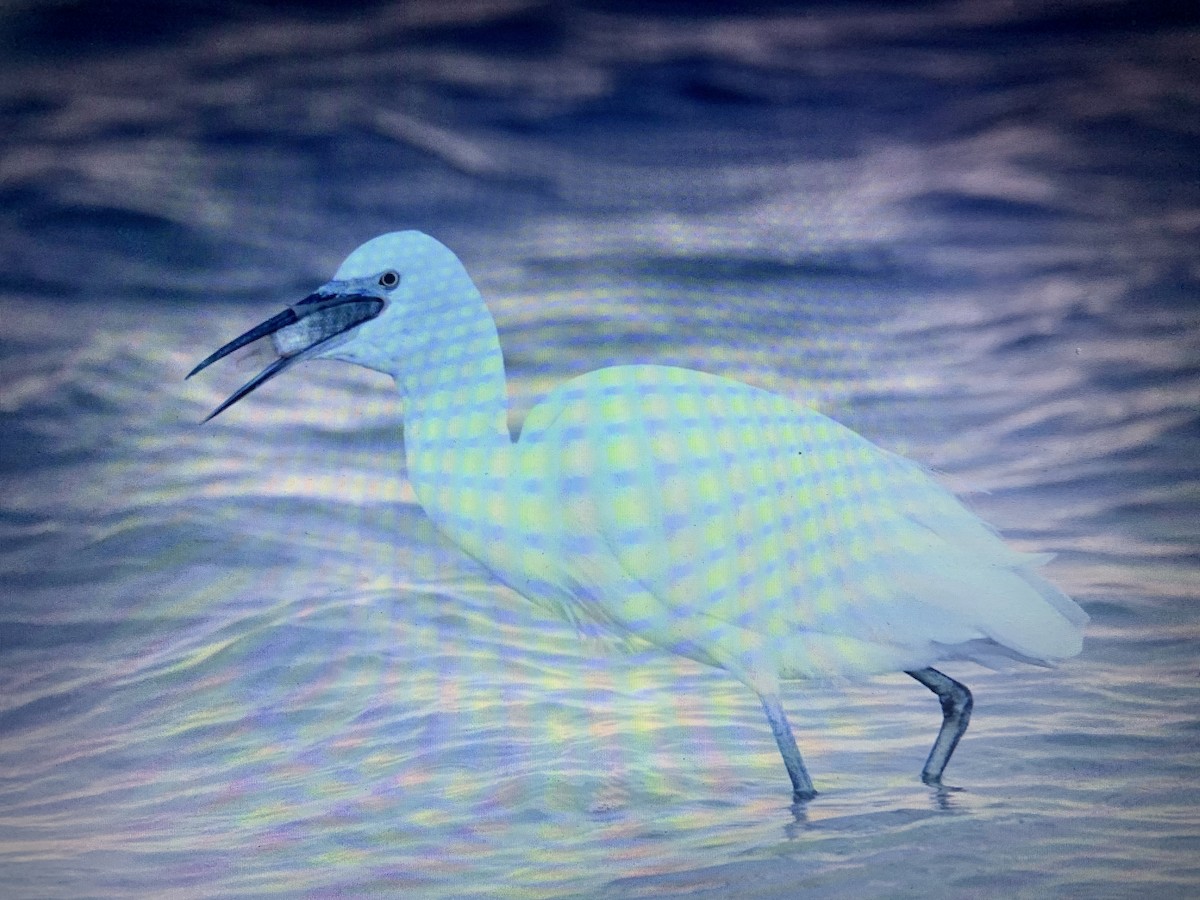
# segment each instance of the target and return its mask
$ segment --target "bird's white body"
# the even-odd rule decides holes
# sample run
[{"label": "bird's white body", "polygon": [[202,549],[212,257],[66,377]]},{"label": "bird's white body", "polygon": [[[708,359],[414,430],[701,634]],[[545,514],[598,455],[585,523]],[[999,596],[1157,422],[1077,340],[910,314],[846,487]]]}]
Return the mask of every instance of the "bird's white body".
[{"label": "bird's white body", "polygon": [[1054,660],[1079,653],[1080,631],[1062,613],[1063,597],[1032,571],[1043,559],[1014,552],[913,462],[880,449],[840,424],[781,397],[737,382],[689,370],[654,366],[625,366],[600,370],[567,382],[532,410],[515,445],[503,440],[486,451],[432,438],[419,424],[408,444],[410,476],[422,505],[443,531],[519,593],[571,619],[585,619],[722,669],[758,686],[773,679],[868,675],[922,668],[944,658]]},{"label": "bird's white body", "polygon": [[[405,440],[408,475],[424,511],[447,536],[520,594],[574,622],[586,622],[726,670],[760,693],[799,797],[812,792],[778,702],[779,680],[907,671],[947,699],[932,663],[951,658],[1053,662],[1079,653],[1084,612],[1035,572],[1047,557],[1015,552],[918,465],[874,445],[838,423],[789,399],[728,379],[680,368],[620,365],[565,382],[530,412],[515,443],[509,435],[502,354],[491,315],[458,259],[441,244],[414,231],[381,236],[357,249],[326,288],[373,283],[383,271],[400,274],[381,314],[326,342],[313,355],[348,360],[393,375],[405,400]],[[303,334],[304,320],[274,334],[281,353]],[[966,723],[970,698],[966,710],[934,773],[935,782]]]}]

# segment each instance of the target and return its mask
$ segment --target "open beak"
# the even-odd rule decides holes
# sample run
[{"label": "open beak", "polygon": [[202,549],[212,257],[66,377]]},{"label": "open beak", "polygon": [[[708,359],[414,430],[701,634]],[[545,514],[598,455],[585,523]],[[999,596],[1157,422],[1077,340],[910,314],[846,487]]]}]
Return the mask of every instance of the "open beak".
[{"label": "open beak", "polygon": [[379,297],[355,294],[325,294],[316,292],[226,344],[198,364],[186,377],[190,377],[237,350],[267,336],[273,336],[273,343],[280,356],[263,370],[240,388],[205,418],[207,422],[297,361],[314,355],[333,338],[379,315],[385,304]]}]

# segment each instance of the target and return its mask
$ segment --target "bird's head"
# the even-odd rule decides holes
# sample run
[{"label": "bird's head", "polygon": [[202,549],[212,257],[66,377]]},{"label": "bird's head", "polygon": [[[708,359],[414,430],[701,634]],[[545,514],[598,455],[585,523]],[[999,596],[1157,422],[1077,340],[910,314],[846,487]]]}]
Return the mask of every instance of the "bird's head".
[{"label": "bird's head", "polygon": [[388,233],[366,242],[347,257],[331,280],[311,294],[219,348],[194,368],[188,378],[235,351],[268,336],[279,357],[234,393],[204,420],[208,421],[293,364],[303,359],[339,359],[397,376],[397,361],[409,358],[423,344],[436,337],[436,325],[425,319],[468,297],[478,299],[478,294],[456,255],[435,239],[416,231]]}]

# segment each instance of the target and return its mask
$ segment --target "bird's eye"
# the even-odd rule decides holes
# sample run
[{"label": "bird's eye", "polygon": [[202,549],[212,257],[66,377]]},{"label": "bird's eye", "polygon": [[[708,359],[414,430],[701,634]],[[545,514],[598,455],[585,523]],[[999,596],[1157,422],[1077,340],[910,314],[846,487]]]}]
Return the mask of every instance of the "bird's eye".
[{"label": "bird's eye", "polygon": [[400,283],[400,277],[397,272],[390,270],[382,273],[378,280],[379,285],[389,290],[394,288]]}]

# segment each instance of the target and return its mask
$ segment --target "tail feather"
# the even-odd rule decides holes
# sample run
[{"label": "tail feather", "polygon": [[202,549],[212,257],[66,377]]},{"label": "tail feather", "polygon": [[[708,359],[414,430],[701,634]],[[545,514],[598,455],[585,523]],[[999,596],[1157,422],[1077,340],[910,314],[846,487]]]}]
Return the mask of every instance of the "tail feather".
[{"label": "tail feather", "polygon": [[1054,556],[1015,551],[1003,542],[996,531],[972,513],[950,491],[923,491],[905,511],[905,517],[917,529],[910,533],[907,562],[898,564],[899,576],[912,596],[941,609],[957,629],[967,624],[986,639],[1030,661],[1052,662],[1080,654],[1082,647],[1082,629],[1090,617],[1070,598],[1036,571]]}]

